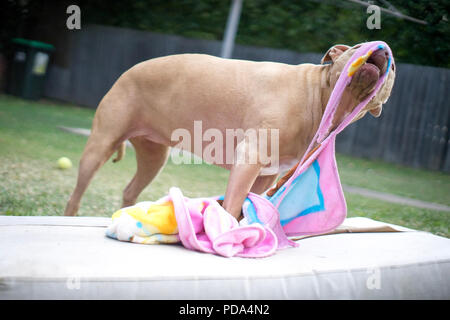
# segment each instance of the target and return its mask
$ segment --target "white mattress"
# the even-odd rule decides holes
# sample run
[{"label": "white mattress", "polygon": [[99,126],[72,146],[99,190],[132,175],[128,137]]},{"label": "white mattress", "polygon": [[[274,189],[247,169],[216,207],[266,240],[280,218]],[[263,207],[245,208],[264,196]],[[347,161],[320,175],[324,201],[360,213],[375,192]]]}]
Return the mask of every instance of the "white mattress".
[{"label": "white mattress", "polygon": [[[450,299],[450,240],[424,232],[388,226],[403,232],[343,233],[299,239],[300,246],[279,251],[273,256],[261,259],[227,258],[187,250],[180,245],[142,245],[118,241],[105,237],[105,226],[109,225],[110,218],[80,217],[16,217],[0,216],[0,299],[231,299]],[[346,220],[344,229],[356,231],[380,231],[383,224],[366,218],[352,218]]]}]

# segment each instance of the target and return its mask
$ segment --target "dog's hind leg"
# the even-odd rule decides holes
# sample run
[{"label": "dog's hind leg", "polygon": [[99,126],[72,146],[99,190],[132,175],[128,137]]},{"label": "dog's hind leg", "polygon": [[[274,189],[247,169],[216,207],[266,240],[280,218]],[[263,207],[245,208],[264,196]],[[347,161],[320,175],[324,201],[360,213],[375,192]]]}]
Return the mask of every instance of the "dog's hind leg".
[{"label": "dog's hind leg", "polygon": [[129,119],[125,116],[117,115],[125,108],[121,108],[120,100],[114,101],[110,98],[111,93],[105,96],[99,105],[93,120],[92,130],[87,142],[80,160],[78,172],[78,177],[76,186],[66,206],[64,215],[69,216],[73,216],[77,213],[80,203],[82,197],[94,175],[103,164],[107,161],[126,139],[126,131],[129,126]]},{"label": "dog's hind leg", "polygon": [[111,139],[111,136],[105,135],[100,132],[93,130],[88,140],[80,160],[78,173],[77,184],[66,206],[64,214],[66,216],[72,216],[76,215],[80,204],[81,198],[97,170],[108,160],[119,146],[121,141]]},{"label": "dog's hind leg", "polygon": [[169,147],[149,140],[144,137],[136,137],[129,140],[135,148],[137,164],[137,170],[133,178],[126,187],[123,192],[123,200],[122,207],[134,205],[139,195],[142,191],[157,175],[167,161]]}]

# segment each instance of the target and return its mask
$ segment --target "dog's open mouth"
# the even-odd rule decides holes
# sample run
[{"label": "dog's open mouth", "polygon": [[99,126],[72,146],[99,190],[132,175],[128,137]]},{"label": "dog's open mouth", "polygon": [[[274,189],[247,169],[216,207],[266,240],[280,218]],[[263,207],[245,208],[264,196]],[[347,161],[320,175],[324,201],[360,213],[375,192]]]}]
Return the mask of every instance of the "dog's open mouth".
[{"label": "dog's open mouth", "polygon": [[387,70],[389,57],[388,52],[384,49],[380,49],[376,51],[368,58],[368,59],[366,63],[368,65],[372,68],[377,68],[378,71],[380,76],[384,74]]}]

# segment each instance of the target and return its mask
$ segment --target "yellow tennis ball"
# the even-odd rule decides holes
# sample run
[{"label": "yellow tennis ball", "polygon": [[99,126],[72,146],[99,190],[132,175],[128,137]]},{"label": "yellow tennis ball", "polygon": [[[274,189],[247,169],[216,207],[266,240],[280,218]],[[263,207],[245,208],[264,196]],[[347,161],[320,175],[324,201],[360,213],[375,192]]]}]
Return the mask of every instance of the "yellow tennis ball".
[{"label": "yellow tennis ball", "polygon": [[72,167],[72,163],[70,159],[66,157],[61,157],[57,162],[59,168],[62,169],[68,169]]}]

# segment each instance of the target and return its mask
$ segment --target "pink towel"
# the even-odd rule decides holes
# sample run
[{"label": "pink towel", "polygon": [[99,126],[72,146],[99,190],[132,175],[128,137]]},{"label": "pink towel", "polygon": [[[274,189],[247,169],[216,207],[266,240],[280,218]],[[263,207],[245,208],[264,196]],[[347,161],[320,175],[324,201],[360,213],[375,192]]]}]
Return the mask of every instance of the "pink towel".
[{"label": "pink towel", "polygon": [[[258,213],[258,217],[262,223],[252,223],[248,225],[240,225],[236,219],[230,214],[213,198],[190,199],[183,196],[180,189],[174,187],[170,189],[168,198],[173,202],[178,228],[178,233],[183,246],[189,249],[208,253],[212,253],[227,257],[237,256],[253,258],[270,256],[278,249],[296,245],[295,243],[287,239],[282,230],[275,210],[270,210],[263,209],[273,207],[268,200],[254,194],[250,195],[257,207],[261,207],[261,202],[265,202],[262,208]],[[244,217],[247,214],[244,209]]]},{"label": "pink towel", "polygon": [[[391,50],[387,44],[381,41],[363,43],[355,52],[344,67],[330,97],[319,127],[304,156],[293,174],[278,191],[268,198],[278,211],[284,232],[290,236],[320,234],[332,231],[342,223],[346,216],[347,212],[346,202],[340,181],[335,156],[335,141],[337,134],[341,132],[369,102],[378,92],[387,79],[390,66],[394,61]],[[386,49],[389,55],[387,71],[379,79],[373,91],[361,102],[354,109],[333,131],[329,132],[333,118],[345,89],[352,80],[352,76],[348,76],[348,71],[352,63],[370,51],[375,51],[381,49]],[[314,149],[317,144],[318,148]]]}]

